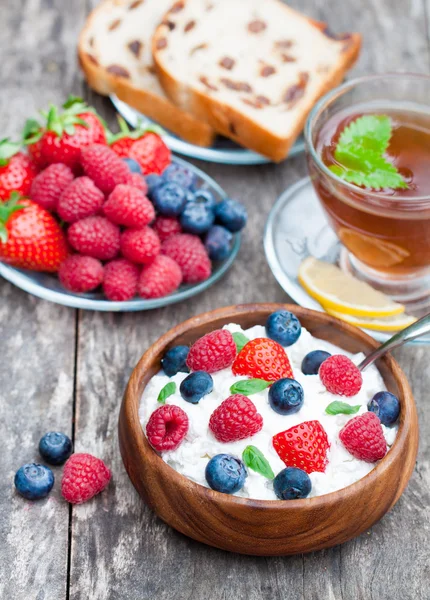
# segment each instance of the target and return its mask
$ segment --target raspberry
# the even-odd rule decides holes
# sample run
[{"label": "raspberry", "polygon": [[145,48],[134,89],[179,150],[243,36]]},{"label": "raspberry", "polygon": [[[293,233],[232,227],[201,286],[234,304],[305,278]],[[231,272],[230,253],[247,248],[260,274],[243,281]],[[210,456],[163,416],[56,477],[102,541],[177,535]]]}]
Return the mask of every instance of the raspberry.
[{"label": "raspberry", "polygon": [[350,397],[355,395],[360,391],[362,384],[362,376],[360,371],[356,365],[347,357],[343,355],[333,355],[325,360],[321,365],[319,369],[319,375],[323,384],[330,393]]},{"label": "raspberry", "polygon": [[162,243],[172,236],[182,232],[182,228],[178,220],[174,217],[170,217],[158,216],[155,221],[153,225],[154,230],[156,231]]},{"label": "raspberry", "polygon": [[100,144],[94,144],[82,150],[81,163],[86,175],[92,179],[97,187],[105,193],[110,193],[119,184],[128,182],[130,177],[130,172],[125,162],[120,159],[110,147]]},{"label": "raspberry", "polygon": [[88,292],[95,289],[102,283],[104,274],[103,267],[99,260],[88,256],[74,255],[66,259],[61,265],[59,271],[59,277],[61,284],[68,290],[77,293],[81,293]]},{"label": "raspberry", "polygon": [[263,419],[250,399],[240,394],[235,394],[223,401],[219,407],[215,409],[210,418],[209,427],[217,440],[221,442],[232,442],[241,440],[252,436],[259,432],[263,426]]},{"label": "raspberry", "polygon": [[357,459],[372,463],[377,461],[383,458],[387,451],[387,445],[379,418],[372,412],[367,412],[349,420],[339,433],[339,438],[347,450]]},{"label": "raspberry", "polygon": [[149,264],[160,252],[160,241],[155,231],[148,227],[144,227],[141,229],[132,229],[124,231],[121,237],[121,251],[124,257],[133,262],[141,264]]},{"label": "raspberry", "polygon": [[330,446],[326,432],[318,420],[312,421],[305,421],[273,436],[273,445],[281,460],[289,467],[294,467],[299,468],[309,474],[313,472],[324,472],[328,463],[327,452]]},{"label": "raspberry", "polygon": [[58,201],[62,193],[73,180],[74,176],[72,170],[67,166],[61,163],[51,165],[36,176],[32,183],[30,195],[31,199],[41,206],[48,210],[54,211],[57,207]]},{"label": "raspberry", "polygon": [[75,179],[62,193],[58,201],[57,212],[61,219],[69,223],[73,223],[77,221],[96,214],[104,203],[104,194],[98,189],[90,178],[83,176]]},{"label": "raspberry", "polygon": [[189,426],[189,422],[187,414],[179,407],[175,405],[167,405],[167,404],[155,410],[150,417],[146,427],[146,434],[149,442],[153,448],[159,452],[173,450],[179,446],[187,434]]},{"label": "raspberry", "polygon": [[150,264],[143,268],[138,284],[138,293],[141,297],[149,299],[163,297],[174,292],[180,285],[182,281],[182,274],[178,265],[170,258],[159,254]]},{"label": "raspberry", "polygon": [[294,379],[294,377],[288,357],[283,347],[275,341],[268,338],[256,338],[245,345],[236,357],[233,364],[232,369],[234,375],[239,375],[271,381],[276,381],[282,378],[287,378]]},{"label": "raspberry", "polygon": [[205,280],[211,275],[211,263],[205,248],[199,237],[191,234],[178,234],[170,237],[163,243],[162,249],[162,253],[168,256],[177,262],[181,269],[184,283],[197,283]]},{"label": "raspberry", "polygon": [[198,339],[190,348],[187,359],[187,366],[193,371],[201,370],[212,373],[231,366],[236,356],[237,350],[232,334],[227,329],[219,329],[211,332]]},{"label": "raspberry", "polygon": [[111,473],[109,469],[102,460],[89,454],[83,453],[72,454],[65,464],[61,484],[61,492],[66,501],[74,504],[86,502],[94,496],[102,491],[108,484],[111,478]]},{"label": "raspberry", "polygon": [[139,268],[128,260],[124,259],[118,259],[110,262],[105,265],[105,272],[103,286],[104,293],[107,298],[112,301],[125,301],[131,299],[135,296],[137,289],[137,285],[139,277]]},{"label": "raspberry", "polygon": [[127,184],[132,186],[138,189],[144,193],[146,195],[148,191],[148,186],[143,176],[138,173],[131,173],[127,181]]},{"label": "raspberry", "polygon": [[77,222],[71,225],[68,231],[68,240],[72,247],[80,253],[86,255],[103,260],[109,260],[115,257],[118,253],[120,249],[120,232],[119,227],[111,223],[106,218],[98,216],[92,216]]},{"label": "raspberry", "polygon": [[155,217],[155,210],[151,202],[145,197],[144,193],[136,188],[126,184],[120,184],[112,191],[103,207],[103,211],[105,215],[111,222],[128,227],[135,228],[141,228],[153,221]]}]

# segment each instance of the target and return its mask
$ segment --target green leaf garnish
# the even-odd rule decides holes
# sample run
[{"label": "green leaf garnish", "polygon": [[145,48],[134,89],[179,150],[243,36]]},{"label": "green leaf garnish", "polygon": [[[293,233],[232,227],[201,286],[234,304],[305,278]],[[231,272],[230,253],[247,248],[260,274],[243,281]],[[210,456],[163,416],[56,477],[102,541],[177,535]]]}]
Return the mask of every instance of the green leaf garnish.
[{"label": "green leaf garnish", "polygon": [[260,379],[246,379],[235,382],[230,388],[230,392],[233,394],[242,394],[248,396],[262,391],[271,385],[274,382],[270,382]]},{"label": "green leaf garnish", "polygon": [[176,383],[174,382],[169,382],[162,388],[158,396],[157,401],[157,402],[161,404],[165,404],[166,403],[166,399],[171,396],[176,392]]},{"label": "green leaf garnish", "polygon": [[239,353],[246,344],[250,341],[243,333],[239,332],[235,332],[232,334],[235,344],[236,344],[237,352]]},{"label": "green leaf garnish", "polygon": [[333,156],[339,164],[329,166],[330,170],[341,179],[353,184],[377,190],[386,188],[397,189],[406,189],[408,186],[404,179],[395,166],[384,157],[392,134],[392,126],[390,118],[385,115],[363,115],[352,122],[342,131]]},{"label": "green leaf garnish", "polygon": [[340,401],[335,401],[326,406],[325,412],[330,415],[345,414],[349,415],[352,414],[356,414],[360,409],[362,405],[351,405],[347,403]]},{"label": "green leaf garnish", "polygon": [[262,475],[268,479],[272,480],[275,476],[273,471],[268,461],[264,456],[262,452],[255,446],[249,445],[244,450],[242,456],[243,461],[247,467],[253,470]]}]

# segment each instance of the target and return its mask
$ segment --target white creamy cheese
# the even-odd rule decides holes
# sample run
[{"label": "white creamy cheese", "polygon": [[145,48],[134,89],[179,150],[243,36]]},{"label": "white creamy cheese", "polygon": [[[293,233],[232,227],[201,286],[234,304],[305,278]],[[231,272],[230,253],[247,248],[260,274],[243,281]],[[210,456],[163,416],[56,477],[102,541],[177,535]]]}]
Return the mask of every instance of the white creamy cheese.
[{"label": "white creamy cheese", "polygon": [[[362,388],[358,394],[351,398],[342,398],[329,393],[322,384],[318,375],[304,375],[301,370],[301,364],[305,355],[312,350],[324,350],[334,354],[344,354],[350,356],[357,365],[364,356],[360,354],[354,356],[331,344],[313,337],[308,331],[302,328],[301,336],[296,343],[286,349],[293,370],[294,378],[302,384],[304,392],[304,403],[299,412],[291,415],[280,415],[271,408],[268,401],[268,390],[254,394],[250,398],[263,418],[263,429],[254,436],[237,442],[227,443],[218,442],[209,429],[208,425],[211,414],[231,394],[230,387],[235,381],[245,378],[234,376],[230,368],[212,374],[214,385],[213,392],[202,398],[198,404],[191,404],[182,399],[179,390],[180,383],[188,374],[180,373],[169,379],[162,370],[152,378],[143,393],[139,414],[144,431],[151,414],[160,406],[157,402],[158,393],[170,380],[177,383],[177,392],[167,399],[167,403],[180,406],[189,416],[189,430],[184,440],[176,450],[163,453],[163,460],[181,474],[206,487],[205,469],[209,459],[219,453],[227,453],[240,457],[246,446],[252,444],[262,451],[276,474],[285,467],[272,445],[272,436],[307,420],[319,420],[326,432],[329,440],[328,463],[325,473],[313,472],[310,476],[312,483],[311,497],[318,496],[344,488],[363,477],[376,466],[354,458],[343,446],[338,438],[339,431],[347,421],[355,416],[341,414],[332,416],[325,413],[326,406],[336,400],[343,400],[354,405],[362,405],[357,415],[366,412],[368,402],[376,392],[386,389],[379,371],[373,365],[364,371]],[[272,482],[249,468],[244,487],[236,495],[256,499],[275,500]],[[249,339],[267,337],[263,326],[256,326],[244,331],[237,324],[229,324],[225,328],[232,332],[242,331]],[[388,446],[392,446],[397,432],[397,427],[389,428],[382,426]]]}]

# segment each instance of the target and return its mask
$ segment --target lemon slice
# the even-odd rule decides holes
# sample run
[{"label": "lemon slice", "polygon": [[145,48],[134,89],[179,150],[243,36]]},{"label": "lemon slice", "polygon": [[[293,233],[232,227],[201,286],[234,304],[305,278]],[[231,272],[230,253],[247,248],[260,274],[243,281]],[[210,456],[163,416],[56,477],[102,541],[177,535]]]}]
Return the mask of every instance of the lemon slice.
[{"label": "lemon slice", "polygon": [[350,229],[341,227],[337,233],[342,242],[358,259],[375,268],[388,268],[402,263],[410,254],[406,249],[396,244],[368,236]]},{"label": "lemon slice", "polygon": [[299,281],[306,291],[322,305],[324,309],[334,310],[348,315],[375,318],[395,316],[404,312],[405,307],[382,293],[374,289],[369,285],[344,272],[336,266],[308,256],[300,265],[298,276]]},{"label": "lemon slice", "polygon": [[402,314],[391,317],[373,319],[365,317],[357,317],[329,309],[325,309],[327,313],[349,323],[358,327],[381,331],[390,332],[398,331],[414,323],[417,319],[414,317],[406,314]]}]

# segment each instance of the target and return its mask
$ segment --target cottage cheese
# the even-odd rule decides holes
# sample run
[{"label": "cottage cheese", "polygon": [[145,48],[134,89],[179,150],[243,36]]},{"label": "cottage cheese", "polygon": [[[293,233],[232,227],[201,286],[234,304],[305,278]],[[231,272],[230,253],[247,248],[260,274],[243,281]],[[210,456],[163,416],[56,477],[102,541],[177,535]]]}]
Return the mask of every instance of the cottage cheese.
[{"label": "cottage cheese", "polygon": [[[169,379],[162,370],[152,378],[142,396],[139,414],[144,431],[151,414],[160,406],[157,402],[158,394],[169,380],[177,383],[177,392],[167,399],[167,403],[180,406],[189,416],[189,430],[184,440],[176,450],[163,453],[162,459],[179,473],[206,487],[205,469],[209,459],[219,453],[227,453],[240,457],[245,447],[251,444],[260,449],[269,461],[275,474],[285,468],[272,445],[273,435],[307,420],[319,420],[327,433],[330,444],[326,473],[313,472],[310,476],[312,483],[311,497],[318,496],[341,489],[359,480],[376,466],[354,458],[343,446],[338,438],[339,431],[353,415],[327,415],[324,408],[335,400],[345,400],[354,405],[361,404],[358,414],[366,412],[368,402],[376,392],[386,390],[380,372],[373,365],[364,371],[362,388],[355,397],[344,399],[329,393],[322,384],[318,375],[304,375],[301,371],[301,363],[305,355],[312,350],[325,350],[333,354],[344,354],[350,356],[357,365],[363,357],[363,354],[352,355],[331,344],[313,337],[308,331],[302,328],[301,336],[294,345],[286,348],[295,378],[304,388],[304,404],[298,413],[283,416],[273,411],[268,402],[268,390],[249,396],[263,418],[263,429],[252,437],[237,442],[227,443],[218,442],[208,427],[211,414],[231,393],[230,386],[244,376],[234,376],[230,368],[212,374],[214,385],[213,392],[201,399],[198,404],[191,404],[183,400],[179,392],[180,383],[188,374],[180,373]],[[242,489],[236,495],[255,499],[276,500],[272,482],[248,468],[248,476]],[[256,326],[244,331],[237,324],[229,324],[225,328],[232,332],[242,331],[250,339],[266,336],[264,326]],[[393,444],[398,427],[389,428],[382,426],[388,446]]]}]

